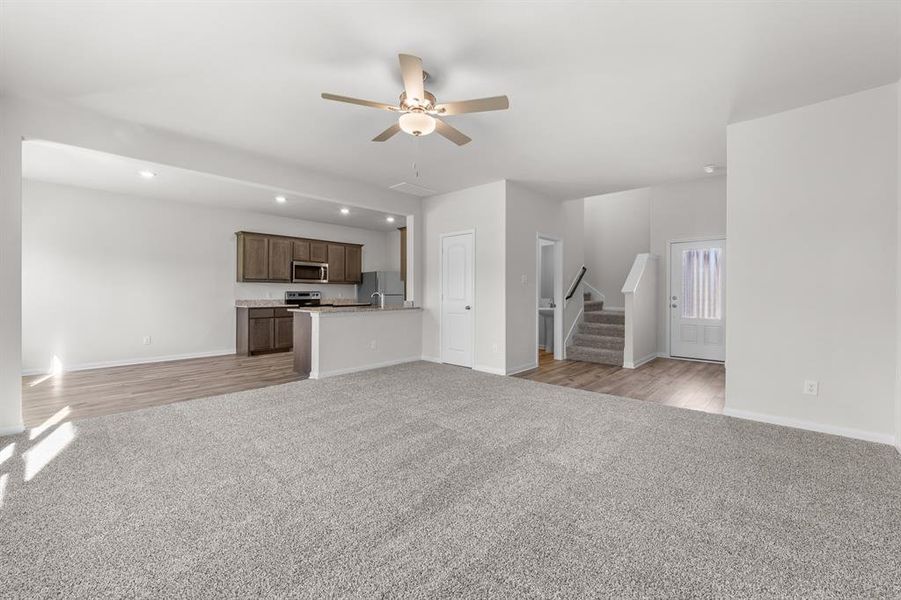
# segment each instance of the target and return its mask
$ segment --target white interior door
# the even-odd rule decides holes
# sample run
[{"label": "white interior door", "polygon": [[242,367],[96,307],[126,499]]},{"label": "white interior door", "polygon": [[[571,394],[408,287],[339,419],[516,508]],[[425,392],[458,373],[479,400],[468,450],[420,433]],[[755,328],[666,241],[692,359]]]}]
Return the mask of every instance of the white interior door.
[{"label": "white interior door", "polygon": [[468,367],[473,367],[473,233],[462,233],[442,237],[442,270],[441,337],[441,362]]},{"label": "white interior door", "polygon": [[670,315],[670,354],[675,357],[725,361],[725,295],[726,273],[725,239],[694,242],[680,242],[671,244],[670,267],[671,271],[669,305]]}]

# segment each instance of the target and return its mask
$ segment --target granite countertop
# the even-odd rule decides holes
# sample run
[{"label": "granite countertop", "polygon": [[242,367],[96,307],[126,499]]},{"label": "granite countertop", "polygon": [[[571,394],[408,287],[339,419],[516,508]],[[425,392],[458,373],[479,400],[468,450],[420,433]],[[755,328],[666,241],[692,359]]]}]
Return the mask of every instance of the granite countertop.
[{"label": "granite countertop", "polygon": [[[254,308],[293,308],[297,306],[286,304],[284,300],[276,299],[241,299],[235,301],[235,307]],[[345,306],[358,307],[362,304],[363,309],[370,305],[357,302],[356,300],[337,298],[339,299],[323,299],[322,304],[327,308]]]},{"label": "granite countertop", "polygon": [[290,308],[289,312],[326,313],[348,313],[371,312],[382,312],[412,310],[421,310],[421,307],[410,307],[399,305],[393,305],[382,308],[375,306],[342,306],[301,307]]},{"label": "granite countertop", "polygon": [[273,299],[251,299],[247,300],[235,300],[235,307],[256,308],[285,308],[290,307],[283,300]]}]

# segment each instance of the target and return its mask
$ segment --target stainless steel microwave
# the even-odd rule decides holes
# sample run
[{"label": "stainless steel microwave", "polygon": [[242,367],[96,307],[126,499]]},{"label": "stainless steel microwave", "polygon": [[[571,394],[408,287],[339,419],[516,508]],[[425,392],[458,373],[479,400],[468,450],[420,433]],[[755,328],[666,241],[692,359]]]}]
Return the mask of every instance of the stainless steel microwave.
[{"label": "stainless steel microwave", "polygon": [[292,266],[292,282],[297,283],[305,282],[316,283],[328,283],[328,264],[324,263],[304,261],[293,261]]}]

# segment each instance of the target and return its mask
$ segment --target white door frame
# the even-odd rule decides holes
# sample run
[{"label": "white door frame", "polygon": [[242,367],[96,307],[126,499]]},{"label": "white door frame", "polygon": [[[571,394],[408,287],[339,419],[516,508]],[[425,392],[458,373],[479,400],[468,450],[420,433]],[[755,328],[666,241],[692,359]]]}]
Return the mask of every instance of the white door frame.
[{"label": "white door frame", "polygon": [[[682,238],[668,240],[664,266],[666,274],[666,293],[664,305],[665,311],[666,327],[665,331],[666,335],[665,345],[666,357],[678,360],[682,360],[696,362],[704,362],[716,364],[725,364],[721,361],[710,361],[702,359],[698,359],[672,356],[671,351],[671,338],[672,320],[669,308],[670,302],[672,295],[672,269],[671,265],[672,249],[673,244],[681,243],[694,242],[722,241],[725,249],[727,240],[726,235],[718,235]],[[728,281],[728,273],[724,270],[724,280]],[[725,288],[726,295],[728,295],[728,284]],[[726,265],[728,271],[728,256]],[[724,294],[724,304],[726,302]]]},{"label": "white door frame", "polygon": [[538,306],[541,295],[541,240],[553,242],[554,252],[554,360],[564,360],[563,335],[563,317],[564,313],[563,290],[563,240],[557,236],[538,232],[536,236],[536,253],[535,302],[536,309],[534,319],[535,356],[537,365],[539,354]]},{"label": "white door frame", "polygon": [[439,360],[444,363],[444,347],[443,343],[444,331],[443,307],[444,303],[444,283],[443,270],[444,266],[443,255],[443,244],[445,238],[468,234],[472,234],[472,263],[470,273],[470,287],[473,297],[470,321],[470,355],[472,359],[472,367],[475,363],[475,322],[476,312],[478,308],[475,300],[476,294],[475,282],[476,278],[476,229],[470,229],[440,234],[438,242],[439,248],[439,291],[440,295],[439,310]]}]

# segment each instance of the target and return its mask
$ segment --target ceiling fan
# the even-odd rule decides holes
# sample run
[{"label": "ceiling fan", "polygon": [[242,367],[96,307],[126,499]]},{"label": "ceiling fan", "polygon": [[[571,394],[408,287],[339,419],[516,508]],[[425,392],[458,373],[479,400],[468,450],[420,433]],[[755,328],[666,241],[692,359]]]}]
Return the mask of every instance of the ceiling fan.
[{"label": "ceiling fan", "polygon": [[422,60],[418,57],[400,53],[399,58],[404,87],[398,106],[328,93],[320,94],[323,99],[361,105],[400,113],[399,121],[372,139],[376,142],[385,142],[401,130],[413,136],[424,136],[436,131],[440,135],[459,145],[464,145],[472,139],[437,117],[508,109],[509,103],[507,96],[500,96],[453,102],[439,103],[433,94],[424,89],[424,82],[428,77],[428,73],[422,70]]}]

